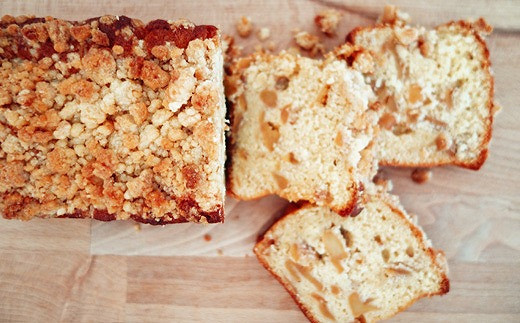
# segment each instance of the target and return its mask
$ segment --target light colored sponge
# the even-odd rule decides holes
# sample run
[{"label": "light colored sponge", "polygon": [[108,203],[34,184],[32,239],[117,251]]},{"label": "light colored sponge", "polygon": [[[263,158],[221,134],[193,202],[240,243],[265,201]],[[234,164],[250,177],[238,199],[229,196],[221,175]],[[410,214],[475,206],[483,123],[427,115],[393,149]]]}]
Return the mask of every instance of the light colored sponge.
[{"label": "light colored sponge", "polygon": [[341,214],[349,214],[353,209],[362,189],[362,182],[374,176],[375,168],[372,147],[377,128],[377,114],[369,109],[370,101],[375,101],[372,90],[364,81],[361,73],[347,66],[347,61],[329,55],[325,60],[314,60],[285,52],[276,56],[260,53],[241,59],[234,64],[226,80],[227,98],[231,105],[231,160],[228,169],[228,188],[235,197],[242,199],[254,199],[270,194],[276,194],[291,201],[305,200],[320,205],[326,205]]},{"label": "light colored sponge", "polygon": [[371,73],[365,73],[384,108],[379,124],[381,127],[379,152],[381,165],[404,166],[431,166],[452,164],[473,169],[479,169],[487,157],[488,145],[491,135],[494,106],[494,81],[490,67],[489,54],[483,36],[493,30],[482,18],[474,22],[462,21],[447,23],[429,31],[423,27],[411,27],[402,20],[406,15],[401,14],[391,6],[386,8],[380,23],[372,27],[362,27],[354,29],[347,37],[347,42],[363,47],[373,55],[375,62],[375,67]]},{"label": "light colored sponge", "polygon": [[400,206],[397,198],[383,193],[367,193],[365,207],[357,217],[342,217],[327,208],[307,205],[289,212],[269,229],[254,250],[259,260],[285,287],[311,322],[372,322],[390,317],[403,310],[422,297],[448,293],[449,287],[444,255],[434,250],[423,232]]}]

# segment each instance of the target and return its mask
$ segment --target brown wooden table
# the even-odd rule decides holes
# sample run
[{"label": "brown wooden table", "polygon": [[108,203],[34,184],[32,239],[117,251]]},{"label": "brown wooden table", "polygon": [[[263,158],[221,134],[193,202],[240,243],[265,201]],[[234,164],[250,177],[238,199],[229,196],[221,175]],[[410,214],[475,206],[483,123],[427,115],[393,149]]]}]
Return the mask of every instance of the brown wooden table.
[{"label": "brown wooden table", "polygon": [[[158,227],[142,226],[139,232],[132,222],[105,223],[74,219],[35,220],[27,223],[0,220],[0,321],[52,322],[56,321],[151,322],[161,321],[256,322],[298,322],[306,320],[284,289],[258,264],[251,251],[258,234],[269,226],[286,204],[274,196],[257,201],[241,203],[228,198],[226,224],[209,226],[187,224]],[[431,26],[455,19],[483,16],[496,28],[488,41],[496,78],[496,96],[503,108],[496,121],[488,161],[479,172],[450,167],[435,169],[432,181],[422,185],[412,183],[409,169],[386,169],[407,210],[418,215],[419,221],[437,248],[444,249],[450,264],[452,287],[449,295],[420,301],[392,321],[435,322],[520,322],[520,106],[520,1],[461,0],[457,1],[402,0],[393,2],[410,13],[414,22]],[[175,1],[137,0],[116,1],[82,0],[71,1],[55,0],[37,1],[1,0],[1,14],[22,14],[51,15],[68,19],[81,19],[105,14],[126,15],[144,20],[185,17],[198,23],[215,24],[234,36],[234,23],[242,15],[250,15],[257,27],[269,27],[277,49],[292,47],[291,31],[296,28],[318,33],[313,24],[313,16],[324,7],[335,7],[345,13],[338,37],[326,41],[327,49],[339,44],[351,28],[372,23],[384,6],[383,2],[373,0],[355,1],[296,1],[214,1],[179,0]],[[255,36],[239,42],[251,50],[259,41]]]}]

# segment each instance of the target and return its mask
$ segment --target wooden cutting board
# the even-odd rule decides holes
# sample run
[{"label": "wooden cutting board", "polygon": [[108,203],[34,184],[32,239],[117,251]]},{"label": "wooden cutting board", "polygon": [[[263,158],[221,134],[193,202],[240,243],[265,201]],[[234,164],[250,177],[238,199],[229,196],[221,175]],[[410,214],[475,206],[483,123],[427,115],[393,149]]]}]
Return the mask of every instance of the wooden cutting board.
[{"label": "wooden cutting board", "polygon": [[[266,229],[280,213],[287,203],[275,196],[251,202],[227,200],[225,225],[205,225],[182,224],[163,227],[138,226],[130,222],[103,223],[89,220],[58,219],[54,220],[34,220],[28,223],[0,220],[0,321],[52,322],[57,321],[216,322],[300,322],[306,320],[283,288],[258,264],[251,251],[258,234]],[[451,290],[448,295],[420,301],[392,321],[440,322],[520,322],[520,107],[520,3],[515,1],[459,0],[455,2],[424,0],[401,0],[393,2],[410,13],[414,22],[431,26],[453,19],[483,16],[496,27],[488,42],[496,78],[496,96],[503,109],[496,122],[488,161],[479,172],[450,167],[434,169],[432,180],[422,185],[412,183],[409,169],[385,169],[405,207],[416,215],[436,247],[445,250],[450,266]],[[269,27],[277,49],[292,47],[291,35],[294,28],[317,33],[312,21],[318,11],[327,7],[336,8],[345,14],[338,37],[325,40],[328,49],[338,44],[352,27],[371,24],[385,5],[376,0],[353,1],[274,1],[183,1],[132,0],[103,2],[99,0],[47,1],[1,0],[1,14],[19,15],[24,14],[49,15],[69,19],[81,19],[107,14],[126,15],[144,20],[185,17],[202,24],[214,24],[235,36],[234,23],[242,15],[250,16],[257,27]],[[237,40],[249,50],[261,42],[254,36],[247,40]]]}]

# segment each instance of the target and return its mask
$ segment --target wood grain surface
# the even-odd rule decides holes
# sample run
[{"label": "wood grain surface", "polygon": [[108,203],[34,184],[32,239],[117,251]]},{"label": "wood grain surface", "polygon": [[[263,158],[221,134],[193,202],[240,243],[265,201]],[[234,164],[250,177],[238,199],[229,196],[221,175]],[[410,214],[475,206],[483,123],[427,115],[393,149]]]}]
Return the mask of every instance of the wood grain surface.
[{"label": "wood grain surface", "polygon": [[[226,223],[219,225],[203,225],[185,224],[155,227],[125,222],[105,223],[87,220],[59,219],[25,222],[0,220],[0,322],[7,322],[252,322],[301,322],[306,320],[286,292],[256,261],[251,250],[256,239],[281,213],[286,204],[282,199],[272,196],[257,201],[241,202],[228,198],[226,206]],[[503,108],[495,121],[489,159],[479,172],[450,167],[435,168],[431,182],[421,185],[411,182],[409,169],[385,169],[405,207],[416,216],[435,246],[445,250],[450,266],[451,290],[448,295],[420,301],[391,320],[398,322],[520,322],[520,107],[520,1],[461,0],[453,2],[425,0],[391,1],[412,15],[412,22],[432,26],[454,19],[483,16],[496,28],[488,40],[496,81],[496,98]],[[371,24],[384,6],[384,2],[374,0],[286,1],[199,1],[115,0],[37,1],[1,0],[1,14],[23,14],[50,15],[68,19],[83,19],[104,14],[127,15],[145,20],[186,17],[198,23],[215,24],[228,34],[235,35],[234,23],[242,15],[250,16],[257,27],[269,27],[277,50],[292,46],[291,33],[296,28],[318,34],[313,22],[314,15],[323,8],[332,7],[345,13],[337,37],[324,40],[328,50],[341,42],[352,27]],[[253,36],[246,40],[236,39],[248,52],[261,41]]]}]

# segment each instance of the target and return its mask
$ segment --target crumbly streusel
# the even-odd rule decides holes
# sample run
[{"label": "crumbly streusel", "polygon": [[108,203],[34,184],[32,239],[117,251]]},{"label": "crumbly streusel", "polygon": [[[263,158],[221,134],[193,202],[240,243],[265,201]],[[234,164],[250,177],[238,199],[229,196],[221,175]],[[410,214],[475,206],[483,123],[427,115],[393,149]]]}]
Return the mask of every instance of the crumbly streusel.
[{"label": "crumbly streusel", "polygon": [[223,171],[225,155],[223,134],[225,113],[222,79],[223,62],[219,32],[214,26],[196,26],[190,22],[155,20],[145,25],[141,21],[125,17],[105,16],[80,22],[70,22],[52,18],[17,17],[5,16],[0,20],[0,80],[0,212],[7,218],[30,219],[34,217],[92,217],[102,220],[133,218],[138,221],[157,224],[189,221],[206,222],[222,222],[225,189]]},{"label": "crumbly streusel", "polygon": [[294,34],[294,39],[297,45],[301,48],[309,52],[312,57],[318,56],[316,55],[324,54],[325,50],[323,45],[320,41],[319,37],[311,34],[305,31],[299,31]]},{"label": "crumbly streusel", "polygon": [[343,15],[341,12],[335,9],[327,9],[322,11],[316,15],[314,21],[317,27],[324,33],[328,36],[332,36],[334,35]]}]

